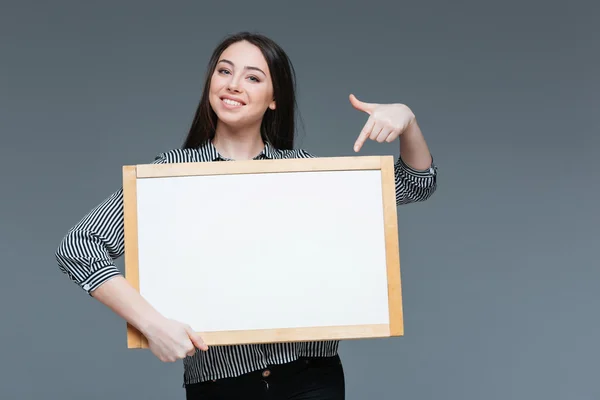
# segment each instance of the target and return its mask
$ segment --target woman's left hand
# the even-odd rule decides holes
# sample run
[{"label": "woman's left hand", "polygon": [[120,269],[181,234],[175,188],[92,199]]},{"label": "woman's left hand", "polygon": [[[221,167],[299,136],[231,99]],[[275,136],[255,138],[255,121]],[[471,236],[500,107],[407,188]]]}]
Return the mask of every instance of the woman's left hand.
[{"label": "woman's left hand", "polygon": [[350,98],[351,105],[358,110],[369,114],[369,117],[365,124],[356,141],[354,147],[354,151],[358,152],[367,139],[375,140],[380,143],[394,141],[408,129],[415,121],[415,116],[408,106],[401,104],[384,104],[368,103],[360,101],[351,93]]}]

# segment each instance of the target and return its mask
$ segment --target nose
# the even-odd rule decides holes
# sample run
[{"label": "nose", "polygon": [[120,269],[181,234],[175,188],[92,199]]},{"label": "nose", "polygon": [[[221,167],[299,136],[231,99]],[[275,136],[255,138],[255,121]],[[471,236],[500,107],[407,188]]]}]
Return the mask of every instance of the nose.
[{"label": "nose", "polygon": [[232,76],[228,83],[227,88],[229,91],[236,92],[240,93],[239,84],[237,78]]}]

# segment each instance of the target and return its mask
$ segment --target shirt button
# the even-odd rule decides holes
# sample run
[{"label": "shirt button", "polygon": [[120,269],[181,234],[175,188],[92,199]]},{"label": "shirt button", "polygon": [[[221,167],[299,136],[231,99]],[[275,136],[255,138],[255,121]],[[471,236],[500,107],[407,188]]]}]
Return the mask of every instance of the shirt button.
[{"label": "shirt button", "polygon": [[84,290],[88,291],[90,289],[90,285],[89,284],[85,284],[83,287]]},{"label": "shirt button", "polygon": [[271,373],[269,370],[265,370],[264,372],[263,370],[262,376],[266,378],[266,377],[270,376],[270,372]]}]

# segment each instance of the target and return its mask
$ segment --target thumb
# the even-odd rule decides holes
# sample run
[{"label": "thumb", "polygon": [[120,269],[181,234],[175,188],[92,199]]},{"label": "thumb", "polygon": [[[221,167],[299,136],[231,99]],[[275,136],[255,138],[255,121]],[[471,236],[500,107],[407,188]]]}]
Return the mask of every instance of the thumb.
[{"label": "thumb", "polygon": [[194,346],[201,350],[208,350],[208,347],[200,336],[200,335],[195,332],[192,328],[188,326],[186,328],[188,335]]},{"label": "thumb", "polygon": [[350,102],[355,109],[371,114],[375,108],[376,104],[363,102],[357,99],[355,95],[354,94],[350,94],[349,98]]}]

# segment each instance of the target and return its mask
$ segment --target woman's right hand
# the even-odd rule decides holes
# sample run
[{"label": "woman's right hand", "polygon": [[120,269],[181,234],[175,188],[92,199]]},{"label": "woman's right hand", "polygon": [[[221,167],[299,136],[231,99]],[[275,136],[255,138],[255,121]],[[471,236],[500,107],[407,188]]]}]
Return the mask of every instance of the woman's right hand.
[{"label": "woman's right hand", "polygon": [[150,305],[130,283],[122,276],[117,276],[104,283],[92,292],[92,296],[137,328],[148,340],[150,350],[163,362],[173,362],[195,354],[196,349],[208,350],[208,347],[200,336],[194,332],[190,326],[172,319],[166,318]]},{"label": "woman's right hand", "polygon": [[150,349],[155,356],[164,362],[174,362],[187,356],[193,356],[197,349],[207,351],[208,347],[200,336],[189,326],[178,321],[166,318],[162,318],[159,322],[153,324],[144,334],[148,341]]}]

